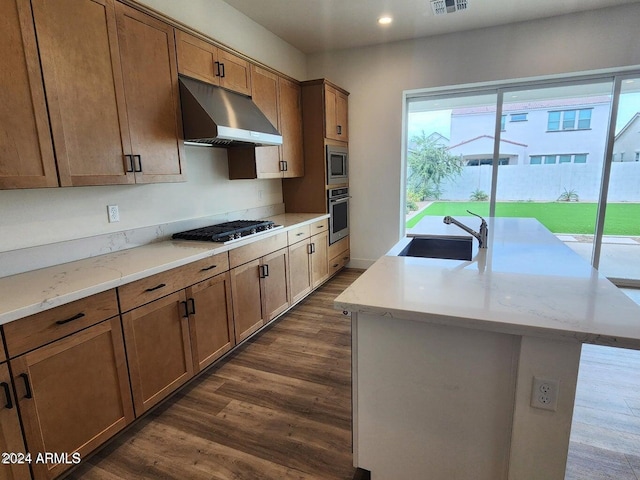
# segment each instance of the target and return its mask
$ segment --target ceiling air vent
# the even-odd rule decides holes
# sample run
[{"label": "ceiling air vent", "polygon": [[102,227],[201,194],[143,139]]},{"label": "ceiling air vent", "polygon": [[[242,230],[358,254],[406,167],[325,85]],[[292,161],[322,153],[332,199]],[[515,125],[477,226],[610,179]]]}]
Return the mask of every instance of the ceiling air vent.
[{"label": "ceiling air vent", "polygon": [[449,13],[453,13],[457,11],[466,10],[468,7],[468,0],[431,0],[431,5],[434,15],[441,15]]}]

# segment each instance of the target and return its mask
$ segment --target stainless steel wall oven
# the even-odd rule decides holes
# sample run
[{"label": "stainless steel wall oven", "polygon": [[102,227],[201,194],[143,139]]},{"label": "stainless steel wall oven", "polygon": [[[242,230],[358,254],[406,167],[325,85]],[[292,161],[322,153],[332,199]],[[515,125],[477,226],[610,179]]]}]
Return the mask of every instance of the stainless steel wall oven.
[{"label": "stainless steel wall oven", "polygon": [[328,210],[330,215],[329,236],[329,244],[332,244],[341,239],[349,235],[349,195],[348,188],[337,188],[328,190]]}]

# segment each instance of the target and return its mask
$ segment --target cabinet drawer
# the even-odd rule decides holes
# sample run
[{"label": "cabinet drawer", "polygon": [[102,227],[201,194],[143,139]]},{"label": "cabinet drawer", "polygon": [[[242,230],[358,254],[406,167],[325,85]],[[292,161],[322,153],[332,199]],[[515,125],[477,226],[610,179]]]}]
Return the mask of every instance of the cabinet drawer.
[{"label": "cabinet drawer", "polygon": [[343,252],[337,256],[330,259],[329,264],[329,275],[333,275],[346,266],[350,259],[350,251],[348,250]]},{"label": "cabinet drawer", "polygon": [[292,245],[298,242],[310,237],[310,225],[305,225],[300,227],[293,229],[287,232],[288,238],[288,245]]},{"label": "cabinet drawer", "polygon": [[122,286],[118,288],[118,295],[120,302],[121,311],[125,312],[177,291],[188,286],[188,282],[182,275],[186,266],[176,268],[138,280]]},{"label": "cabinet drawer", "polygon": [[229,259],[230,267],[233,268],[283,248],[287,247],[287,232],[283,232],[278,234],[229,251]]},{"label": "cabinet drawer", "polygon": [[317,221],[313,223],[310,225],[311,235],[314,235],[328,230],[329,225],[328,224],[328,219],[322,219],[324,220]]},{"label": "cabinet drawer", "polygon": [[348,236],[330,245],[329,246],[329,258],[333,258],[337,256],[342,252],[348,250],[350,247],[349,240]]},{"label": "cabinet drawer", "polygon": [[110,290],[40,313],[29,316],[4,325],[4,330],[8,353],[11,358],[51,342],[112,317],[118,315],[118,308],[115,290]]},{"label": "cabinet drawer", "polygon": [[189,285],[197,283],[229,270],[229,264],[228,251],[220,254],[214,255],[191,263],[180,268],[181,274]]},{"label": "cabinet drawer", "polygon": [[4,348],[0,348],[0,364],[6,360],[7,358],[5,354]]}]

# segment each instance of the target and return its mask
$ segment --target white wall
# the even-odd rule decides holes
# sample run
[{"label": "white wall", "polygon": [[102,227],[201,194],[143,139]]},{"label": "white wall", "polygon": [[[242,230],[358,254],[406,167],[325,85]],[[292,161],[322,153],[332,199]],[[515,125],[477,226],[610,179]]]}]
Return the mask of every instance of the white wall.
[{"label": "white wall", "polygon": [[378,46],[310,55],[307,66],[309,78],[325,77],[350,91],[349,108],[352,210],[351,215],[351,252],[354,265],[365,265],[381,256],[398,240],[400,228],[400,215],[402,95],[405,90],[563,74],[640,65],[640,53],[635,36],[628,33],[637,29],[637,20],[640,16],[640,5],[636,4],[529,22]]},{"label": "white wall", "polygon": [[[228,180],[226,149],[186,146],[186,183],[124,186],[84,187],[0,191],[0,252],[120,231],[146,226],[277,204],[282,202],[281,180]],[[304,79],[306,75],[305,55],[301,53],[220,0],[191,0],[187,2],[177,2],[170,0],[144,0],[147,5],[199,30],[244,53],[259,61],[296,78]],[[107,222],[106,208],[107,204],[117,204],[120,208],[121,222],[113,224]]]}]

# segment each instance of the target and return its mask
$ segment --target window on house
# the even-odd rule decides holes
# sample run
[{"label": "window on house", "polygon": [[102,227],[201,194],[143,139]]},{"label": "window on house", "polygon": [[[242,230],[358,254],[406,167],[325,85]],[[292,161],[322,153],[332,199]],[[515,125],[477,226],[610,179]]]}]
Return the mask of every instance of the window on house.
[{"label": "window on house", "polygon": [[504,131],[505,129],[506,119],[506,115],[502,115],[501,118],[501,128],[500,126],[501,131]]},{"label": "window on house", "polygon": [[635,160],[636,162],[640,161],[640,152],[635,152]]},{"label": "window on house", "polygon": [[531,156],[530,159],[530,164],[533,165],[540,165],[542,162],[542,156]]},{"label": "window on house", "polygon": [[586,163],[587,159],[587,154],[575,154],[574,157],[574,163]]},{"label": "window on house", "polygon": [[620,161],[623,162],[625,157],[625,152],[621,152],[620,155]]},{"label": "window on house", "polygon": [[571,155],[559,155],[559,163],[571,163]]},{"label": "window on house", "polygon": [[554,155],[545,155],[544,158],[544,164],[555,164],[556,162],[556,156]]},{"label": "window on house", "polygon": [[511,114],[511,118],[510,121],[513,122],[520,122],[527,121],[527,113],[520,113],[516,114]]},{"label": "window on house", "polygon": [[548,123],[547,130],[552,131],[556,131],[560,129],[560,124],[561,112],[549,112],[548,119]]},{"label": "window on house", "polygon": [[574,110],[554,111],[548,112],[548,120],[547,129],[548,131],[571,130],[577,130],[590,129],[591,121],[592,109],[582,109],[578,110]]}]

